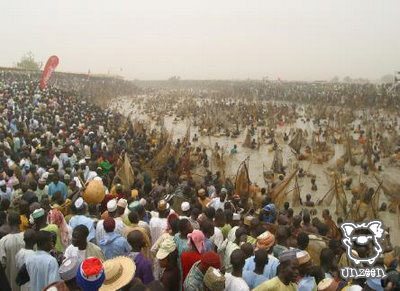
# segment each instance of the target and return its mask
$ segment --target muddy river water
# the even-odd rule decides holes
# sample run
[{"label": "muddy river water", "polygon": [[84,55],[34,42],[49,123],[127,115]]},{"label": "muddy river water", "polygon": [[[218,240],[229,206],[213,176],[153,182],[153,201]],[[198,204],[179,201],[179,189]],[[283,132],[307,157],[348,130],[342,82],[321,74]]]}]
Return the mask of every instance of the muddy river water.
[{"label": "muddy river water", "polygon": [[[262,144],[259,149],[251,149],[243,146],[246,134],[246,131],[242,130],[241,134],[236,138],[222,136],[218,137],[212,136],[201,136],[198,131],[198,127],[190,126],[191,139],[196,133],[198,137],[198,141],[191,144],[203,148],[207,148],[208,155],[211,156],[211,150],[217,142],[224,149],[226,165],[225,172],[226,177],[234,177],[241,162],[249,156],[249,172],[250,180],[256,183],[261,187],[265,187],[265,183],[263,177],[263,167],[270,168],[274,157],[274,153],[271,149],[271,145]],[[331,160],[323,164],[316,164],[309,161],[298,161],[290,148],[285,142],[279,144],[282,149],[283,159],[284,165],[290,168],[293,163],[297,163],[308,172],[316,176],[318,189],[317,191],[311,191],[311,183],[309,177],[305,177],[298,180],[302,200],[305,201],[305,197],[307,193],[311,193],[314,202],[322,198],[331,187],[331,182],[328,176],[328,166],[334,165],[336,160],[344,153],[345,149],[342,144],[335,144],[334,147],[335,154]],[[132,119],[146,120],[152,127],[156,127],[155,122],[150,120],[148,116],[137,109],[137,105],[132,107],[132,99],[124,98],[120,98],[110,104],[110,108],[114,109],[127,116],[133,111]],[[399,216],[395,214],[387,212],[379,212],[380,218],[386,227],[390,227],[391,239],[393,244],[400,245],[400,235]],[[176,121],[174,116],[164,116],[164,125],[168,131],[173,133],[173,139],[183,138],[186,134],[189,120],[182,120]],[[376,188],[378,184],[376,180],[371,175],[365,176],[358,165],[350,168],[346,168],[348,175],[353,178],[353,184],[357,185],[359,181],[366,183],[368,186]],[[311,132],[314,128],[312,120],[305,122],[299,118],[293,126]],[[329,208],[334,217],[335,201],[329,207],[323,206],[316,206],[320,218],[323,208]],[[286,126],[281,126],[276,129],[277,134],[285,132],[289,133],[290,128]],[[236,144],[238,149],[238,153],[230,156],[230,151]],[[216,167],[211,158],[209,170],[216,171]],[[387,202],[386,198],[381,192],[380,199],[380,203]],[[346,191],[347,199],[350,204],[351,196],[350,191]],[[393,171],[396,176],[398,169],[387,169]],[[295,214],[301,209],[295,209]],[[289,185],[288,189],[293,188]],[[289,197],[288,201],[292,201]],[[352,137],[357,139],[357,136]]]}]

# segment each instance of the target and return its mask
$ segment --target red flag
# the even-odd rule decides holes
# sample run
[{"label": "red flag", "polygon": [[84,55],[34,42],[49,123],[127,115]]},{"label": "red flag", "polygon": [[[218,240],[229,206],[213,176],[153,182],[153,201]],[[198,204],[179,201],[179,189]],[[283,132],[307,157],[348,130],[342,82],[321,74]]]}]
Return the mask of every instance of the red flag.
[{"label": "red flag", "polygon": [[43,71],[40,81],[40,89],[44,90],[43,89],[47,86],[47,83],[55,69],[59,63],[59,60],[57,56],[53,55],[48,60]]}]

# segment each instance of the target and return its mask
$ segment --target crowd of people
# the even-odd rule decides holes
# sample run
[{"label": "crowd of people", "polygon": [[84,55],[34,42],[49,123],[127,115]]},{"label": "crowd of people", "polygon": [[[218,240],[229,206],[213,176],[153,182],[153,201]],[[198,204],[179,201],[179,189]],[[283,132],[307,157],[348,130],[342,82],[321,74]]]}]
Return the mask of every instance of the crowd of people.
[{"label": "crowd of people", "polygon": [[[304,290],[400,290],[400,247],[391,245],[389,233],[385,233],[384,254],[376,264],[385,268],[387,275],[386,279],[368,278],[345,280],[340,276],[340,267],[356,266],[347,257],[341,242],[341,231],[328,209],[319,214],[311,205],[296,213],[287,201],[282,209],[277,209],[267,190],[262,190],[262,206],[254,212],[243,212],[243,201],[230,185],[225,185],[220,176],[210,173],[201,181],[196,181],[188,174],[177,175],[174,161],[168,161],[162,172],[155,175],[143,167],[156,153],[159,148],[152,140],[148,132],[134,129],[131,124],[124,128],[126,119],[120,115],[92,104],[79,94],[52,86],[42,91],[37,89],[37,82],[21,76],[17,80],[8,74],[2,74],[0,82],[0,289],[5,290],[221,290]],[[123,154],[131,158],[134,171],[134,181],[126,186],[117,173]],[[91,182],[101,183],[105,196],[98,204],[87,200],[85,190]],[[374,250],[371,244],[355,244],[354,256],[365,257]],[[180,191],[186,199],[179,204],[168,199],[163,195]]]}]

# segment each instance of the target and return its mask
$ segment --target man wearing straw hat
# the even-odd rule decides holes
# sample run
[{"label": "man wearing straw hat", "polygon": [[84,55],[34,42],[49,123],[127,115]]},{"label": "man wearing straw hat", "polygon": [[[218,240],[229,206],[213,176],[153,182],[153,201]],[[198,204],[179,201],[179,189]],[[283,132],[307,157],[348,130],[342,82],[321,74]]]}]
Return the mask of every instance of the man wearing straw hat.
[{"label": "man wearing straw hat", "polygon": [[134,277],[136,270],[136,266],[134,262],[129,258],[124,256],[121,256],[108,260],[103,263],[105,275],[105,279],[102,285],[98,291],[113,291],[118,290],[122,288],[130,283]]}]

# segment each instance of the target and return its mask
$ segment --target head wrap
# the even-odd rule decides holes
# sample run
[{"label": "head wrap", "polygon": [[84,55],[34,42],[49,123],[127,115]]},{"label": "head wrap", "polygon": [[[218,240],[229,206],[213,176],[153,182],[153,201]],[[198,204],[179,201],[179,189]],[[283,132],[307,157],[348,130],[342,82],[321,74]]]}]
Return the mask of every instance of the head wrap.
[{"label": "head wrap", "polygon": [[188,234],[187,237],[195,246],[198,252],[201,253],[203,252],[204,248],[204,243],[205,237],[202,231],[198,230],[193,230],[193,232]]},{"label": "head wrap", "polygon": [[48,214],[48,219],[49,223],[57,225],[60,231],[61,242],[64,247],[67,247],[69,244],[69,234],[67,225],[63,215],[58,209],[52,209]]}]

